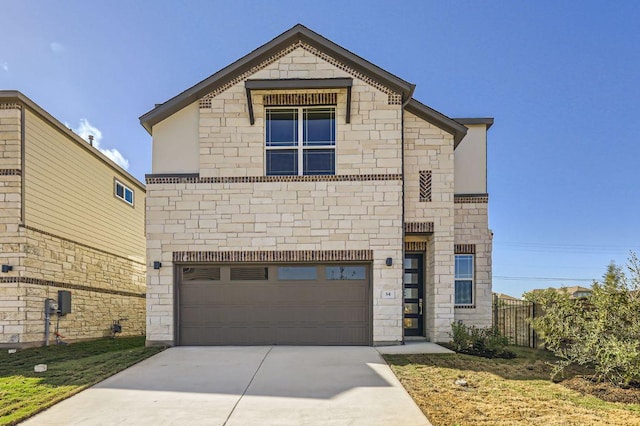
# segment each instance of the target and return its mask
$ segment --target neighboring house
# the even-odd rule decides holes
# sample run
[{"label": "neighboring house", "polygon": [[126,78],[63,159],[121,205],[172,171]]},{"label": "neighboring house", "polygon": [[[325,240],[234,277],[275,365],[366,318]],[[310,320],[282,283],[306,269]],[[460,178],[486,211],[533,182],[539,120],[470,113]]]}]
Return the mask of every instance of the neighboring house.
[{"label": "neighboring house", "polygon": [[494,293],[494,298],[498,300],[499,301],[509,302],[510,301],[522,301],[522,299],[519,299],[515,297],[502,293]]},{"label": "neighboring house", "polygon": [[[145,239],[144,234],[145,186],[21,93],[16,91],[0,91],[0,261],[2,268],[0,275],[0,346],[19,347],[44,343],[45,317],[45,299],[58,300],[58,290],[71,291],[71,313],[59,318],[59,332],[68,340],[94,338],[107,336],[113,319],[128,318],[123,324],[123,334],[143,334],[145,310]],[[52,314],[50,338],[53,342],[57,318]]]},{"label": "neighboring house", "polygon": [[492,233],[488,228],[486,175],[486,132],[494,119],[451,119],[412,98],[414,86],[350,52],[299,24],[266,44],[142,116],[140,121],[153,137],[153,173],[147,176],[147,253],[149,265],[157,261],[156,268],[147,270],[147,345],[268,344],[376,345],[399,343],[412,337],[448,342],[452,321],[459,320],[479,326],[491,326],[491,259]]},{"label": "neighboring house", "polygon": [[[571,299],[580,299],[589,297],[591,294],[591,289],[580,286],[576,286],[564,287],[557,288],[549,288],[561,293],[567,293]],[[544,291],[544,289],[535,289],[530,292],[540,292]]]}]

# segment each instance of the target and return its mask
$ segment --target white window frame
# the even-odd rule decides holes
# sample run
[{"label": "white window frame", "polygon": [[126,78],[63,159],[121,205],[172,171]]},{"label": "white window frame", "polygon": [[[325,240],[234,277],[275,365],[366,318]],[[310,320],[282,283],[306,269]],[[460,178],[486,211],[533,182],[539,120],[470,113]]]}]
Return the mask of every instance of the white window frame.
[{"label": "white window frame", "polygon": [[[454,261],[454,306],[474,306],[475,302],[475,254],[455,254]],[[456,281],[471,281],[471,301],[468,303],[456,303],[456,296],[455,292],[456,288]],[[471,257],[471,277],[458,278],[455,269],[456,264],[459,257]]]},{"label": "white window frame", "polygon": [[[338,174],[336,168],[337,162],[336,154],[337,136],[337,128],[334,130],[334,141],[333,145],[304,145],[304,109],[333,109],[334,122],[337,127],[337,109],[335,105],[305,105],[303,106],[270,106],[265,108],[265,131],[264,144],[265,150],[264,159],[264,173],[267,177],[267,163],[266,159],[267,151],[272,150],[297,150],[298,164],[298,176],[304,176],[304,150],[317,149],[332,149],[334,152],[334,175]],[[284,146],[267,146],[266,133],[268,118],[268,110],[297,110],[297,119],[298,117],[297,130],[298,139],[296,145]],[[268,175],[271,176],[282,176],[280,175]]]},{"label": "white window frame", "polygon": [[[129,187],[120,181],[116,178],[114,178],[114,196],[119,199],[131,206],[133,207],[135,202],[135,192]],[[128,190],[131,194],[131,202],[130,202],[125,198]],[[120,196],[118,195],[118,191],[117,189],[120,185],[123,189],[122,194],[124,195]]]}]

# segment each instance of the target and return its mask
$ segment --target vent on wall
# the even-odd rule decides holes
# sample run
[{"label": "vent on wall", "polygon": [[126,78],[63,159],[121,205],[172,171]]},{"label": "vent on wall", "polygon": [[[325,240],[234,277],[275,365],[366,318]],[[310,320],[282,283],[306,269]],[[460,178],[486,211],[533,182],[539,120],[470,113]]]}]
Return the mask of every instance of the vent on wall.
[{"label": "vent on wall", "polygon": [[268,280],[268,267],[230,267],[230,276],[231,280]]},{"label": "vent on wall", "polygon": [[212,280],[216,281],[220,280],[220,267],[184,267],[183,270],[183,281],[206,280]]},{"label": "vent on wall", "polygon": [[432,171],[419,171],[420,187],[420,195],[419,202],[430,202],[431,200],[432,173]]}]

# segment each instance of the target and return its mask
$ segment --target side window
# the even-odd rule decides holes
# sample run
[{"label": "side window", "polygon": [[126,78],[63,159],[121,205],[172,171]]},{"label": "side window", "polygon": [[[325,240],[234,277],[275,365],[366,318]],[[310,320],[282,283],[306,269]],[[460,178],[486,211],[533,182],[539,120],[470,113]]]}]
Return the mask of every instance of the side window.
[{"label": "side window", "polygon": [[335,175],[335,154],[336,132],[335,107],[289,107],[285,108],[266,108],[265,147],[266,176],[303,175]]},{"label": "side window", "polygon": [[464,254],[466,255],[455,255],[455,305],[473,305],[473,290],[474,274],[473,255]]},{"label": "side window", "polygon": [[134,191],[116,179],[114,181],[115,188],[114,189],[114,195],[118,198],[122,200],[132,206],[134,205]]}]

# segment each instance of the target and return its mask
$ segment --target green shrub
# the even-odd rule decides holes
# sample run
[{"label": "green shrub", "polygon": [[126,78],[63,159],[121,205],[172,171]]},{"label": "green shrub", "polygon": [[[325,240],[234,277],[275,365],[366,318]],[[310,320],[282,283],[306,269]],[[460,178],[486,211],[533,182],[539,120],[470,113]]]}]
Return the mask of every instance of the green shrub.
[{"label": "green shrub", "polygon": [[466,325],[461,321],[452,323],[451,341],[450,344],[453,350],[457,352],[489,358],[514,358],[516,354],[506,349],[508,342],[508,338],[502,335],[497,328],[493,327],[481,328]]},{"label": "green shrub", "polygon": [[632,253],[629,263],[629,278],[618,265],[610,264],[602,282],[594,282],[590,296],[585,299],[571,299],[567,293],[551,289],[527,293],[524,298],[542,305],[544,315],[531,321],[533,327],[545,341],[545,346],[559,358],[554,374],[561,373],[564,368],[571,364],[584,365],[593,367],[596,373],[596,379],[610,382],[619,386],[625,386],[640,380],[640,266],[636,255]]}]

